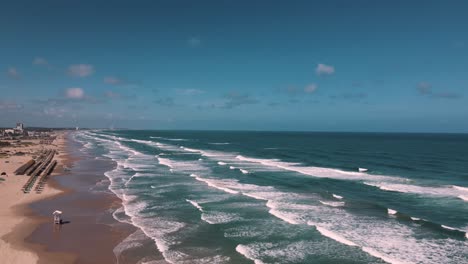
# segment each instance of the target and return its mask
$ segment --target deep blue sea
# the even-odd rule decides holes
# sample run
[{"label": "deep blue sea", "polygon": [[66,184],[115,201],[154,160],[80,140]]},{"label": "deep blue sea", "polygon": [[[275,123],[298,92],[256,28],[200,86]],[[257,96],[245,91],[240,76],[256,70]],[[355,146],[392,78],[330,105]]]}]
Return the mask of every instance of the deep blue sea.
[{"label": "deep blue sea", "polygon": [[[82,150],[103,159],[111,159],[116,162],[116,168],[105,173],[109,181],[109,189],[123,200],[123,207],[114,213],[116,219],[130,223],[140,229],[115,248],[116,253],[140,247],[141,263],[426,263],[468,263],[468,135],[446,134],[328,133],[288,132],[127,131],[114,130],[110,131],[80,131],[72,136],[84,145]],[[153,247],[141,248],[145,239],[152,241]],[[359,168],[367,168],[368,172],[359,172]]]}]

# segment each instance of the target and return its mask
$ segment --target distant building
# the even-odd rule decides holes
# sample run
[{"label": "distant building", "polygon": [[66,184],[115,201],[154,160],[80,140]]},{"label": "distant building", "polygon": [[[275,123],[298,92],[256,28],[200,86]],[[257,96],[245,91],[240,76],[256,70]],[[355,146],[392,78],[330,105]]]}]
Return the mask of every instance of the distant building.
[{"label": "distant building", "polygon": [[16,128],[14,129],[22,133],[24,129],[24,124],[22,123],[16,123]]},{"label": "distant building", "polygon": [[4,132],[5,135],[14,135],[15,133],[15,129],[5,129]]}]

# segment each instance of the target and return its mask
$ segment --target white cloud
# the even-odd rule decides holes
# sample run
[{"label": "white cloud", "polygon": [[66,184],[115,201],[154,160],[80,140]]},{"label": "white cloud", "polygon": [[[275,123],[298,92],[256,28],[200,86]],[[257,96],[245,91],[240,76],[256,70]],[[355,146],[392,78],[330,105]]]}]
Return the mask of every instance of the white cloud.
[{"label": "white cloud", "polygon": [[66,98],[73,99],[83,99],[85,95],[85,94],[82,88],[68,88],[65,94]]},{"label": "white cloud", "polygon": [[313,84],[310,84],[304,88],[304,92],[309,93],[313,93],[317,90],[318,86],[317,85],[312,83]]},{"label": "white cloud", "polygon": [[120,94],[110,91],[106,91],[105,94],[106,97],[111,98],[113,99],[121,97],[120,96]]},{"label": "white cloud", "polygon": [[322,64],[318,64],[317,68],[316,69],[316,74],[319,75],[331,75],[335,73],[335,68],[333,66]]},{"label": "white cloud", "polygon": [[33,62],[33,65],[38,65],[47,66],[49,65],[47,60],[41,57],[37,57],[33,60],[32,64]]},{"label": "white cloud", "polygon": [[88,64],[78,64],[74,65],[70,65],[68,69],[68,73],[73,76],[78,77],[86,77],[92,75],[94,72],[94,68],[92,65]]},{"label": "white cloud", "polygon": [[11,78],[16,79],[20,79],[21,77],[20,73],[18,71],[15,67],[9,67],[7,71],[7,75]]},{"label": "white cloud", "polygon": [[0,100],[0,110],[17,110],[22,108],[22,105],[15,103],[17,102],[9,101],[4,101]]},{"label": "white cloud", "polygon": [[43,109],[43,113],[46,115],[55,117],[60,118],[64,117],[64,116],[68,111],[67,109],[60,107],[47,107]]},{"label": "white cloud", "polygon": [[109,84],[116,85],[123,84],[124,82],[124,81],[116,77],[110,76],[104,78],[104,83]]},{"label": "white cloud", "polygon": [[190,39],[189,37],[188,44],[192,47],[196,47],[200,45],[201,43],[201,39],[198,37],[191,37]]},{"label": "white cloud", "polygon": [[194,95],[203,94],[205,91],[197,89],[179,89],[177,90],[179,94],[184,95]]}]

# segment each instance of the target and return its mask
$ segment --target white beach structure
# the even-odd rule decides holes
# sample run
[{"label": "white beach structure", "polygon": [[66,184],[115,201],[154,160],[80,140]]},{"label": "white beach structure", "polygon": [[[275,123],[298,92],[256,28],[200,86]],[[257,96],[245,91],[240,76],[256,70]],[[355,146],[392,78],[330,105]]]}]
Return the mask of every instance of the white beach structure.
[{"label": "white beach structure", "polygon": [[61,224],[62,222],[62,211],[57,210],[53,212],[54,220],[54,224]]}]

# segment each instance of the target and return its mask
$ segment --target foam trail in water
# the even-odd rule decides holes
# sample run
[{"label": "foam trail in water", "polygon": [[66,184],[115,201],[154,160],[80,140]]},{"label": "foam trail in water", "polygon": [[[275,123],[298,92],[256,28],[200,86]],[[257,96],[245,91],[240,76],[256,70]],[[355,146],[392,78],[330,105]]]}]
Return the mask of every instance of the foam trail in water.
[{"label": "foam trail in water", "polygon": [[323,201],[319,200],[320,203],[326,205],[334,207],[341,207],[345,205],[345,203],[343,202],[336,202],[330,201],[326,202],[328,201]]},{"label": "foam trail in water", "polygon": [[203,212],[203,208],[196,202],[188,199],[186,199],[186,201],[193,205],[195,207],[201,212]]},{"label": "foam trail in water", "polygon": [[226,187],[224,187],[224,185],[221,180],[209,179],[202,178],[198,176],[195,174],[191,174],[190,176],[195,178],[197,180],[205,183],[209,186],[224,191],[228,193],[234,194],[238,194],[239,192]]},{"label": "foam trail in water", "polygon": [[406,184],[397,183],[381,182],[364,182],[365,185],[376,187],[384,191],[406,193],[411,193],[423,195],[437,196],[446,197],[456,197],[463,200],[467,201],[465,194],[467,193],[464,187],[454,186],[441,186],[437,187],[427,186],[422,186]]},{"label": "foam trail in water", "polygon": [[280,161],[276,159],[263,159],[251,158],[240,155],[236,156],[238,160],[261,164],[265,166],[274,167],[285,170],[297,172],[302,174],[311,176],[315,177],[319,177],[339,179],[346,180],[371,180],[375,181],[379,180],[398,181],[406,181],[403,179],[398,177],[386,176],[374,175],[366,173],[345,171],[334,169],[321,167],[303,166],[299,166],[300,164],[296,163],[286,162]]},{"label": "foam trail in water", "polygon": [[221,162],[221,161],[216,164],[223,166],[228,165],[224,162]]},{"label": "foam trail in water", "polygon": [[250,172],[244,169],[240,169],[240,170],[243,174],[247,174]]},{"label": "foam trail in water", "polygon": [[343,196],[338,195],[334,194],[333,193],[333,197],[337,199],[341,199],[339,200],[343,199]]},{"label": "foam trail in water", "polygon": [[325,228],[321,227],[315,223],[311,222],[306,223],[311,226],[315,226],[316,229],[323,235],[334,240],[346,245],[351,246],[358,246],[355,243]]}]

